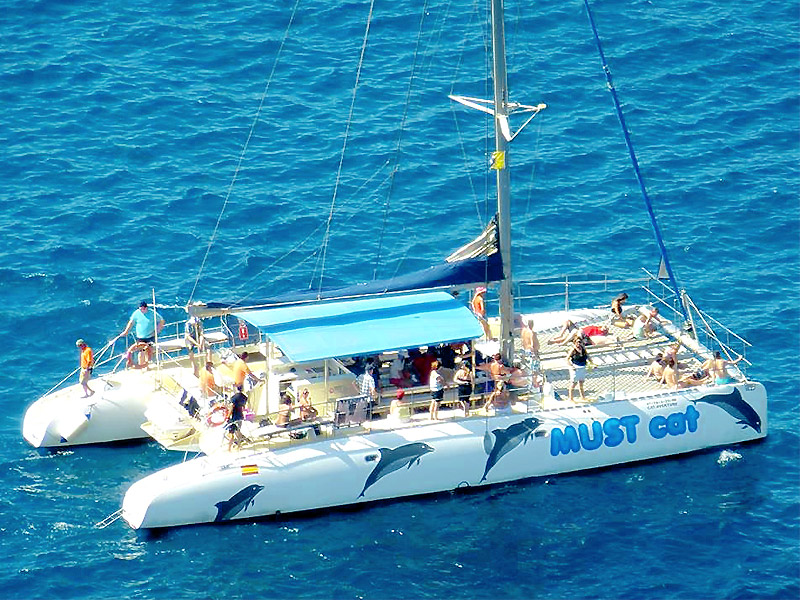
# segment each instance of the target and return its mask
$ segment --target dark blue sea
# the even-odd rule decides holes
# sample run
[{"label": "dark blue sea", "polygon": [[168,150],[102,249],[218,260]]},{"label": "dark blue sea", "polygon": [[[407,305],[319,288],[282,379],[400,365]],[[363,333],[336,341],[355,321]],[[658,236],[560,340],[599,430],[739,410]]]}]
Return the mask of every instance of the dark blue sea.
[{"label": "dark blue sea", "polygon": [[[0,3],[0,345],[3,349],[0,428],[0,598],[161,598],[617,598],[670,599],[797,598],[800,594],[799,252],[800,242],[799,16],[796,1],[595,0],[592,7],[642,169],[679,282],[699,305],[751,342],[749,376],[766,384],[770,402],[767,440],[668,460],[500,486],[480,493],[438,496],[283,520],[182,528],[151,537],[137,534],[120,521],[100,530],[93,525],[119,508],[127,487],[137,478],[183,459],[149,442],[39,454],[21,439],[24,409],[76,366],[78,336],[98,348],[122,329],[139,299],[155,294],[162,305],[183,305],[189,300],[248,300],[292,289],[353,283],[427,267],[476,235],[493,211],[493,177],[487,170],[490,133],[485,116],[450,102],[448,93],[488,98],[486,2],[375,2],[344,0],[209,1],[9,0]],[[507,1],[506,24],[511,100],[549,106],[515,139],[510,150],[515,276],[521,280],[581,272],[633,278],[658,267],[658,251],[618,124],[582,1]],[[563,301],[554,298],[520,309],[558,309]]]}]

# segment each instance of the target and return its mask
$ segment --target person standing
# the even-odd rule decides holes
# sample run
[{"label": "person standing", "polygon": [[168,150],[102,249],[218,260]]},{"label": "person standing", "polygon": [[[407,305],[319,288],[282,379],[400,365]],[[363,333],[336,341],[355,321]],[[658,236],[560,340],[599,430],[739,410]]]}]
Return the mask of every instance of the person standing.
[{"label": "person standing", "polygon": [[572,345],[567,355],[567,359],[570,377],[570,385],[568,395],[570,402],[573,402],[573,395],[574,389],[577,383],[579,389],[581,401],[585,402],[586,400],[584,393],[584,383],[586,376],[586,366],[589,359],[587,351],[582,338],[578,336],[572,340]]},{"label": "person standing", "polygon": [[191,315],[185,324],[184,339],[185,344],[193,369],[195,376],[199,376],[199,363],[195,361],[195,350],[201,355],[201,362],[205,343],[203,336],[203,330],[202,323],[197,316]]},{"label": "person standing", "polygon": [[487,290],[486,287],[480,286],[475,289],[471,304],[471,309],[472,311],[478,319],[484,331],[484,336],[488,339],[492,339],[491,331],[486,316],[485,295]]},{"label": "person standing", "polygon": [[473,389],[474,381],[469,361],[463,359],[452,380],[457,385],[458,399],[465,413],[465,416],[468,416],[468,408]]},{"label": "person standing", "polygon": [[217,384],[216,384],[213,372],[213,364],[211,361],[207,361],[204,367],[199,374],[200,387],[202,394],[205,399],[218,395],[219,391]]},{"label": "person standing", "polygon": [[79,381],[83,388],[84,392],[83,398],[87,398],[95,393],[88,385],[94,366],[94,358],[92,348],[87,345],[83,339],[78,339],[76,342],[76,346],[80,352],[80,370]]},{"label": "person standing", "polygon": [[430,416],[430,420],[437,420],[439,406],[443,399],[445,382],[443,377],[439,370],[440,365],[438,361],[432,361],[429,379],[429,386],[431,393]]},{"label": "person standing", "polygon": [[125,328],[122,332],[119,337],[125,337],[133,327],[137,343],[147,344],[147,363],[152,359],[152,346],[155,342],[156,334],[161,332],[166,322],[159,315],[157,324],[156,321],[155,313],[149,311],[147,300],[142,300],[138,309],[133,312]]},{"label": "person standing", "polygon": [[534,323],[532,319],[530,319],[525,324],[521,332],[521,338],[523,350],[532,367],[534,361],[539,361],[540,359],[539,353],[540,347],[538,337],[533,328]]},{"label": "person standing", "polygon": [[234,386],[239,392],[244,391],[244,382],[247,377],[251,377],[257,381],[259,380],[251,371],[246,361],[249,355],[246,351],[241,353],[241,354],[234,363],[232,369]]}]

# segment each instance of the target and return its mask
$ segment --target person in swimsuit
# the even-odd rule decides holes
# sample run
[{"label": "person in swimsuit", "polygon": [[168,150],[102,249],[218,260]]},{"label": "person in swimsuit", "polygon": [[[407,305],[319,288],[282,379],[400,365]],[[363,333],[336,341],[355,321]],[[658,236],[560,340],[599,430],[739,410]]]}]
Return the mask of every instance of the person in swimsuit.
[{"label": "person in swimsuit", "polygon": [[487,340],[492,338],[490,327],[486,318],[485,295],[487,290],[486,287],[481,286],[476,288],[471,303],[471,307],[472,311],[478,319],[484,331],[484,335]]},{"label": "person in swimsuit", "polygon": [[489,397],[484,406],[484,410],[488,412],[489,408],[493,408],[495,416],[500,415],[507,415],[512,414],[511,397],[505,381],[498,381],[495,389]]},{"label": "person in swimsuit", "polygon": [[736,380],[729,375],[727,369],[728,365],[733,365],[737,364],[743,359],[743,355],[740,355],[736,360],[730,361],[723,359],[720,352],[716,351],[713,359],[709,359],[704,365],[705,368],[708,363],[707,371],[708,369],[709,375],[713,378],[716,385],[723,385],[728,383],[732,383]]}]

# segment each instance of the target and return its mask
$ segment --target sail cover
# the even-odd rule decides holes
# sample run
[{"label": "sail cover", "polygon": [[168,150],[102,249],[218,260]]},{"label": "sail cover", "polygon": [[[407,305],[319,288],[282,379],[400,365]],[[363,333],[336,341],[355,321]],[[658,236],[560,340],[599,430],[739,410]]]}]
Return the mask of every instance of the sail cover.
[{"label": "sail cover", "polygon": [[442,263],[421,270],[387,279],[377,280],[341,287],[284,293],[278,296],[238,303],[206,302],[203,309],[220,310],[235,308],[255,307],[300,302],[310,302],[328,299],[436,289],[456,290],[503,280],[503,267],[499,247],[497,232],[497,219],[496,215],[482,233],[474,240],[455,251]]},{"label": "sail cover", "polygon": [[250,323],[276,344],[294,362],[306,362],[328,358],[337,358],[375,354],[382,352],[474,339],[483,335],[482,327],[470,310],[446,292],[429,292],[339,301],[332,301],[234,313],[235,316]]}]

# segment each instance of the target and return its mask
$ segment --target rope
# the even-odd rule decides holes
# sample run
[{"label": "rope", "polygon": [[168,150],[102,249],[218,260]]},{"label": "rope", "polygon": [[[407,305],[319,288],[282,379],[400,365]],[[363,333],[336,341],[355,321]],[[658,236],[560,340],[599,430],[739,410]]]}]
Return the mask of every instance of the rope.
[{"label": "rope", "polygon": [[260,116],[262,109],[282,52],[285,45],[299,5],[300,0],[296,0],[282,40],[259,103],[258,107],[247,137],[239,156],[235,170],[225,196],[224,201],[208,244],[187,304],[191,304],[212,247],[216,239],[219,228],[233,189],[238,177],[242,163]]},{"label": "rope", "polygon": [[323,282],[328,243],[330,235],[330,228],[334,213],[336,199],[340,182],[344,158],[349,136],[354,110],[356,97],[360,79],[361,71],[366,50],[368,38],[374,6],[374,0],[371,0],[358,64],[355,84],[353,89],[350,108],[337,173],[329,214],[327,221],[325,234],[323,240],[323,249],[318,291],[318,295],[321,295]]},{"label": "rope", "polygon": [[[588,0],[583,0],[595,39],[602,67],[606,77],[608,87],[611,93],[632,164],[651,222],[652,226],[667,274],[676,297],[680,298],[679,288],[674,276],[668,257],[666,248],[656,218],[651,201],[648,195],[625,120],[621,105],[612,78],[611,73],[604,54],[599,36]],[[684,319],[689,319],[685,308],[681,303],[681,309]]]}]

